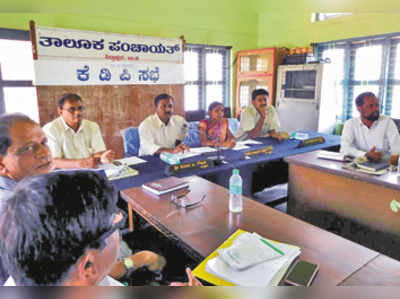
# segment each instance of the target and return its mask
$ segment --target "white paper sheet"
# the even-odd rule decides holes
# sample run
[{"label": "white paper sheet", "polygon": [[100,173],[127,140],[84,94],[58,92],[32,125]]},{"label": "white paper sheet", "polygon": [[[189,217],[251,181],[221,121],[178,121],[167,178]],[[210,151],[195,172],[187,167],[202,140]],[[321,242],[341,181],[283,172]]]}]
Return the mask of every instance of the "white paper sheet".
[{"label": "white paper sheet", "polygon": [[257,145],[262,144],[262,142],[254,140],[255,139],[246,139],[248,140],[239,141],[235,144],[239,145],[238,144],[242,145],[249,144],[253,144]]},{"label": "white paper sheet", "polygon": [[[223,279],[231,282],[237,285],[244,286],[267,286],[274,283],[276,276],[282,274],[282,269],[287,268],[292,262],[301,252],[299,247],[287,244],[280,243],[275,241],[264,238],[254,232],[253,235],[271,242],[280,250],[286,254],[283,256],[264,262],[241,271],[237,271],[232,268],[226,263],[225,263],[221,257],[217,256],[216,258],[209,260],[206,266],[206,271]],[[240,235],[235,242],[241,239]]]},{"label": "white paper sheet", "polygon": [[124,165],[134,165],[142,163],[146,163],[147,161],[144,160],[135,156],[131,156],[133,157],[129,157],[121,159],[115,160],[115,161],[119,162]]},{"label": "white paper sheet", "polygon": [[197,147],[193,148],[190,148],[190,152],[191,152],[199,154],[210,152],[216,152],[217,150],[217,149],[209,147]]}]

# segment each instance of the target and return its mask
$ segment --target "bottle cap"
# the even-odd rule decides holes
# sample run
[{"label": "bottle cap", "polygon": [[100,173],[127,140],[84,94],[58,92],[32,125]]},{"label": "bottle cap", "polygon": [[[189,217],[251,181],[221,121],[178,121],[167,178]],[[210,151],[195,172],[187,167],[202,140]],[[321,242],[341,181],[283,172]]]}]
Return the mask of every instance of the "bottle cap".
[{"label": "bottle cap", "polygon": [[233,169],[233,174],[235,175],[239,175],[239,169]]}]

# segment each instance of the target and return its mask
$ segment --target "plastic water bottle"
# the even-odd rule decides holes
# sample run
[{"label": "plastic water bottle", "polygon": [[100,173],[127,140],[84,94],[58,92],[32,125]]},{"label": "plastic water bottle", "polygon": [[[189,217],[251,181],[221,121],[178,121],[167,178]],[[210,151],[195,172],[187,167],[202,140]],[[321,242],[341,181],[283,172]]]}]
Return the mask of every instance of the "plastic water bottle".
[{"label": "plastic water bottle", "polygon": [[234,213],[238,213],[242,212],[243,207],[242,194],[242,179],[240,175],[239,176],[239,171],[238,169],[234,169],[229,181],[229,192],[230,196],[229,201],[229,208],[230,212]]}]

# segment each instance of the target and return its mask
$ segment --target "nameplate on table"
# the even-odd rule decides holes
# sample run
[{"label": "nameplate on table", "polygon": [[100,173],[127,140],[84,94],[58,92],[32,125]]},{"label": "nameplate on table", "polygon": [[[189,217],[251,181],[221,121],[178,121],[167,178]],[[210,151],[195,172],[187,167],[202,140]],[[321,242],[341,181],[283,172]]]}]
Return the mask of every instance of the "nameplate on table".
[{"label": "nameplate on table", "polygon": [[300,148],[313,145],[325,143],[325,141],[324,137],[320,136],[318,137],[316,137],[303,140],[298,144],[297,148]]},{"label": "nameplate on table", "polygon": [[165,170],[165,174],[168,175],[180,174],[195,170],[202,170],[214,167],[214,164],[212,160],[205,159],[207,160],[201,160],[194,162],[183,163],[175,165],[170,165],[166,166]]},{"label": "nameplate on table", "polygon": [[264,154],[268,155],[272,153],[273,153],[273,147],[271,146],[266,146],[268,147],[259,148],[261,149],[252,150],[244,152],[245,157],[249,157],[257,155]]}]

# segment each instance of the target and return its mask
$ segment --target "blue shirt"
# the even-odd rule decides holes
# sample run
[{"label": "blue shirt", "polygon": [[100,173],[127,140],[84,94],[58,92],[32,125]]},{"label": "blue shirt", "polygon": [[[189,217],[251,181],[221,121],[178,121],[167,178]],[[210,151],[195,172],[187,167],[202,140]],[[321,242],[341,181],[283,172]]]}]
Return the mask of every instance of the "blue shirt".
[{"label": "blue shirt", "polygon": [[9,178],[2,176],[0,176],[0,202],[4,201],[4,200],[7,196],[11,195],[14,189],[17,184],[17,182]]},{"label": "blue shirt", "polygon": [[[3,176],[0,176],[0,207],[6,198],[12,194],[13,190],[17,184],[17,182],[13,180]],[[0,258],[0,285],[4,285],[3,284],[6,280],[8,276],[8,273],[5,268],[2,261],[1,256]]]}]

